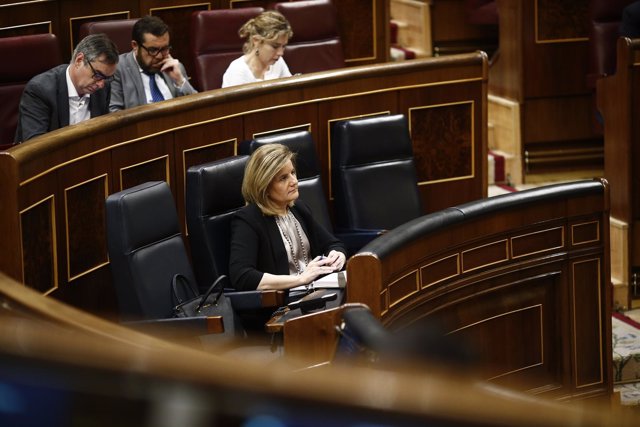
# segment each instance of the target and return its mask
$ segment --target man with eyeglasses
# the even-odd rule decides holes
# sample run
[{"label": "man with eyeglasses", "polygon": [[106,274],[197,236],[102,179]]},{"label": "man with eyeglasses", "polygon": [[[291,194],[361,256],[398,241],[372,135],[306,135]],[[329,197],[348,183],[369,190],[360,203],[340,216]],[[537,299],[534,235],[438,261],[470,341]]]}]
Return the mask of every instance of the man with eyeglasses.
[{"label": "man with eyeglasses", "polygon": [[14,139],[16,143],[24,142],[34,137],[65,126],[77,124],[90,118],[109,113],[110,85],[119,59],[117,47],[105,34],[96,34],[85,37],[75,48],[70,63],[57,66],[32,78],[26,85],[20,100],[16,134]]},{"label": "man with eyeglasses", "polygon": [[197,92],[188,81],[184,66],[176,59],[171,56],[171,51],[169,27],[158,17],[148,15],[139,19],[134,25],[132,31],[132,51],[120,55],[120,59],[111,89],[110,111],[115,111],[190,94]]}]

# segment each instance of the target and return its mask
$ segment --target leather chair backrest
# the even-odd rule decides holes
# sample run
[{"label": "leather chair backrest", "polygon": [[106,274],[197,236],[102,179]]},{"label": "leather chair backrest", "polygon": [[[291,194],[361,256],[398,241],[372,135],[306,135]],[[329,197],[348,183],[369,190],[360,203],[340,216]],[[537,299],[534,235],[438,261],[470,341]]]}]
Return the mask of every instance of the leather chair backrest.
[{"label": "leather chair backrest", "polygon": [[0,38],[0,54],[4,61],[0,71],[0,146],[12,146],[16,129],[20,99],[25,86],[31,78],[56,66],[63,63],[58,40],[54,34],[36,34],[21,36]]},{"label": "leather chair backrest", "polygon": [[619,32],[623,8],[634,1],[632,0],[591,0],[589,3],[589,40],[588,44],[589,64],[589,70],[586,79],[588,87],[595,88],[596,80],[601,77],[615,73],[616,59],[616,42],[619,36]]},{"label": "leather chair backrest", "polygon": [[79,40],[81,40],[88,35],[92,34],[103,33],[107,35],[115,44],[120,54],[128,52],[132,49],[131,43],[132,39],[132,31],[134,24],[139,20],[137,19],[132,19],[110,20],[86,22],[81,25],[79,29]]},{"label": "leather chair backrest", "polygon": [[329,0],[307,0],[306,1],[284,2],[275,4],[275,10],[283,14],[290,24],[294,33],[285,50],[284,58],[292,74],[316,72],[345,67],[344,52],[338,28],[337,14],[334,4]]},{"label": "leather chair backrest", "polygon": [[174,304],[172,296],[171,285],[173,276],[178,273],[182,274],[195,286],[195,280],[186,250],[180,228],[173,195],[166,182],[159,181],[142,184],[111,195],[106,199],[106,217],[107,241],[111,267],[120,309],[123,317],[152,319],[171,317]]},{"label": "leather chair backrest", "polygon": [[332,186],[337,216],[337,226],[349,229],[391,229],[423,214],[421,200],[417,185],[417,175],[413,158],[412,144],[409,133],[407,121],[404,115],[391,115],[335,122],[331,128]]},{"label": "leather chair backrest", "polygon": [[231,62],[243,54],[242,47],[245,40],[240,38],[238,31],[247,21],[265,10],[260,7],[249,7],[245,8],[202,11],[194,11],[191,18],[190,52],[194,62],[193,67],[192,83],[198,90],[203,91],[220,88],[222,84],[222,76]]},{"label": "leather chair backrest", "polygon": [[245,205],[241,190],[245,167],[249,156],[244,155],[223,159],[200,165],[190,167],[187,172],[186,181],[186,216],[191,252],[195,274],[201,289],[206,289],[220,274],[228,275],[230,239],[231,232],[230,227],[231,218],[236,211]]},{"label": "leather chair backrest", "polygon": [[322,183],[319,164],[316,152],[316,146],[310,132],[305,130],[287,132],[255,138],[250,144],[251,153],[264,144],[275,143],[279,143],[289,147],[290,150],[296,153],[296,169],[298,181],[299,196],[311,209],[314,214],[315,219],[329,231],[333,229],[328,209],[326,197]]}]

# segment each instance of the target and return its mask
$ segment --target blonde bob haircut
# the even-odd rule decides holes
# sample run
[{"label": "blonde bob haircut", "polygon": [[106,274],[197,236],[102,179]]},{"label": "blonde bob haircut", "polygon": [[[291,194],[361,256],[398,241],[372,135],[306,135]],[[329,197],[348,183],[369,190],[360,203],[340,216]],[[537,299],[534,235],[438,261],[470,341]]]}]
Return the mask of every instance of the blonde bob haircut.
[{"label": "blonde bob haircut", "polygon": [[286,35],[288,40],[293,36],[293,32],[289,23],[283,15],[275,11],[265,11],[254,18],[250,19],[240,28],[238,33],[240,37],[246,39],[242,50],[246,54],[252,51],[254,47],[253,42],[253,36],[258,36],[263,40],[268,42],[277,40],[281,35]]},{"label": "blonde bob haircut", "polygon": [[[295,165],[295,159],[296,155],[287,147],[281,144],[275,143],[271,143],[262,146],[252,153],[245,168],[245,172],[242,185],[242,194],[247,204],[254,203],[259,207],[263,214],[273,216],[278,215],[277,205],[268,197],[268,189],[272,181],[289,160]],[[293,201],[289,206],[293,206]]]}]

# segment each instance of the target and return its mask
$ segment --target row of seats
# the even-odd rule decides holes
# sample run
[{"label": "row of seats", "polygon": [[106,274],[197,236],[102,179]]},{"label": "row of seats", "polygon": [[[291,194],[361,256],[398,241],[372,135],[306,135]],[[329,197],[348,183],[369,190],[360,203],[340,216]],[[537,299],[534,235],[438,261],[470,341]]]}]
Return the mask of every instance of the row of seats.
[{"label": "row of seats", "polygon": [[[193,86],[200,91],[220,88],[223,74],[230,62],[242,54],[243,41],[238,34],[239,28],[247,21],[263,11],[262,7],[245,7],[247,8],[197,11],[191,15],[190,58],[180,58],[190,71]],[[274,3],[274,9],[282,13],[290,22],[295,33],[285,51],[285,58],[292,73],[307,73],[344,67],[345,63],[342,45],[338,32],[337,12],[331,0],[304,0],[306,1]],[[13,142],[17,120],[19,99],[26,83],[34,76],[63,63],[57,38],[52,33],[14,37],[0,38],[0,56],[7,58],[24,58],[20,61],[10,61],[0,71],[0,97],[4,101],[0,108],[0,149],[8,148]],[[80,39],[90,34],[105,33],[113,40],[121,53],[131,50],[131,36],[132,28],[137,19],[86,22],[79,29]],[[27,58],[23,52],[30,52]]]},{"label": "row of seats", "polygon": [[[116,291],[123,318],[161,318],[170,316],[173,305],[170,290],[171,279],[177,272],[198,284],[202,292],[221,275],[228,275],[231,218],[236,211],[244,206],[241,189],[245,166],[250,155],[244,154],[188,168],[186,180],[186,213],[193,267],[189,260],[182,236],[171,190],[165,182],[150,182],[110,195],[106,202],[108,246]],[[403,114],[354,120],[337,123],[333,135],[335,175],[333,179],[338,181],[335,202],[338,210],[353,210],[352,214],[345,214],[336,229],[339,236],[348,241],[351,250],[355,251],[385,230],[399,225],[422,214],[407,123]],[[316,147],[308,131],[297,131],[255,139],[249,145],[251,151],[264,144],[277,142],[287,145],[296,153],[300,196],[314,211],[319,221],[331,228],[326,199],[317,165]],[[273,306],[266,303],[265,292],[229,292],[234,307],[241,312],[263,312],[258,318],[264,319],[283,302],[283,295],[271,299]],[[365,190],[365,198],[357,196],[364,186],[374,191]]]}]

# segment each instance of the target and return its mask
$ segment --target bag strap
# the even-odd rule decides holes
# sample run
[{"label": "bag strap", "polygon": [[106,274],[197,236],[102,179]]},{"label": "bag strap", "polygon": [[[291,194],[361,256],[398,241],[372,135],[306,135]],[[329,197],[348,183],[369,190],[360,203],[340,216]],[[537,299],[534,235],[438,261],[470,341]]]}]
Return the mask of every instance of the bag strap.
[{"label": "bag strap", "polygon": [[178,283],[181,283],[183,288],[185,288],[190,291],[194,298],[198,296],[198,294],[186,276],[182,274],[178,273],[173,276],[172,281],[172,289],[173,295],[178,304],[182,304],[183,300],[180,297],[180,292],[178,292]]},{"label": "bag strap", "polygon": [[[196,311],[199,311],[205,303],[208,297],[212,294],[214,290],[223,279],[227,279],[227,275],[220,275],[209,288],[204,295],[203,295],[199,304],[197,307]],[[213,302],[214,306],[216,304],[223,293],[225,287],[221,286]]]}]

